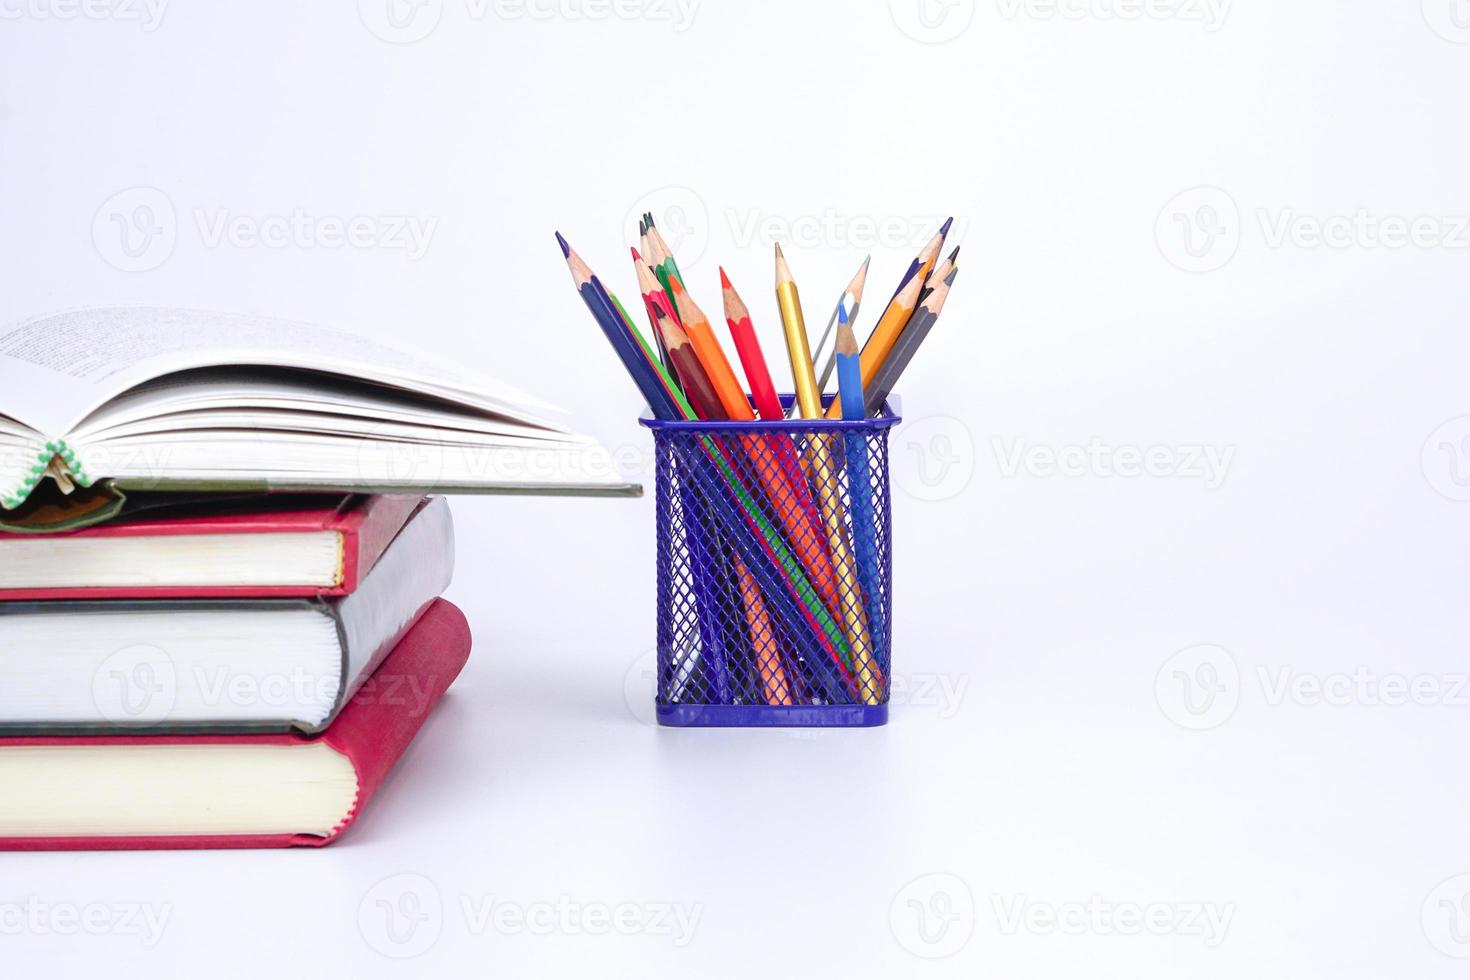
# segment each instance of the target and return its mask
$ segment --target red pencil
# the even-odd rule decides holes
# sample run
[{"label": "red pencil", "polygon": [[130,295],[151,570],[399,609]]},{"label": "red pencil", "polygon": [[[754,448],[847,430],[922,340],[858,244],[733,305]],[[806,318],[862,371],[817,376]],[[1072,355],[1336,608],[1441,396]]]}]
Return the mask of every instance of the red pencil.
[{"label": "red pencil", "polygon": [[732,285],[724,269],[719,268],[723,291],[725,315],[757,409],[761,418],[769,420],[783,420],[784,414],[746,306]]},{"label": "red pencil", "polygon": [[675,367],[671,361],[665,338],[656,321],[656,308],[662,308],[677,319],[667,296],[648,265],[643,260],[637,248],[629,247],[635,266],[639,288],[646,309],[661,361],[670,377],[677,387],[682,385],[676,374]]}]

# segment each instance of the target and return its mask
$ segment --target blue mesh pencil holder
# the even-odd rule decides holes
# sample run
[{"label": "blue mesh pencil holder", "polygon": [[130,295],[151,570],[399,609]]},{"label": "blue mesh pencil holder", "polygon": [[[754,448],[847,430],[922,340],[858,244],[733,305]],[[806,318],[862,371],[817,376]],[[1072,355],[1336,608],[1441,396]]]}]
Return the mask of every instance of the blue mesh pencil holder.
[{"label": "blue mesh pencil holder", "polygon": [[674,726],[875,726],[887,721],[891,656],[891,555],[888,435],[900,419],[887,404],[877,417],[858,421],[689,422],[642,419],[654,435],[657,538],[657,716],[660,724]]}]

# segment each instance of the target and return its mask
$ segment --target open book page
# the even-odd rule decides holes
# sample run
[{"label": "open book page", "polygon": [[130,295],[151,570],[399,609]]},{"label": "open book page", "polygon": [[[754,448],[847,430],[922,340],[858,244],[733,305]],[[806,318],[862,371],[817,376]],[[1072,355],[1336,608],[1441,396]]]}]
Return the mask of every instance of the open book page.
[{"label": "open book page", "polygon": [[332,372],[441,397],[512,419],[549,426],[537,413],[550,407],[508,386],[486,379],[472,379],[374,341],[330,328],[253,316],[149,307],[115,307],[74,311],[31,320],[0,335],[0,412],[51,438],[65,437],[74,426],[115,396],[143,382],[172,372],[222,365],[280,366]]},{"label": "open book page", "polygon": [[584,439],[556,427],[511,420],[501,414],[411,392],[297,369],[222,367],[174,373],[142,384],[114,398],[72,429],[72,443],[78,445],[99,439],[187,428],[271,427],[294,428],[293,416],[329,430],[359,432],[348,425],[354,420],[396,422],[440,428],[454,428],[485,435],[537,436],[565,441]]}]

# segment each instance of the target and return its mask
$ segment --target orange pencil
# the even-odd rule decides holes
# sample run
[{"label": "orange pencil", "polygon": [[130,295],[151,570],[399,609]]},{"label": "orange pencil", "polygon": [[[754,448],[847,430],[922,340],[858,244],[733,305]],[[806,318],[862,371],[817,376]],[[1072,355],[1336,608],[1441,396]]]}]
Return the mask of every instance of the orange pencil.
[{"label": "orange pencil", "polygon": [[670,279],[670,288],[673,293],[676,312],[694,350],[711,381],[729,418],[735,421],[754,421],[755,415],[706,316],[689,295],[683,284],[676,279]]}]

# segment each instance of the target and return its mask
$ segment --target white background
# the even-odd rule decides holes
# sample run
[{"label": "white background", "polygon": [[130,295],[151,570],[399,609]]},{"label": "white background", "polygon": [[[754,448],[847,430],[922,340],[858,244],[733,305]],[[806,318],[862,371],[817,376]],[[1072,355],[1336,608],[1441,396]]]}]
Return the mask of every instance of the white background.
[{"label": "white background", "polygon": [[[652,500],[459,499],[458,601],[476,630],[472,664],[354,831],[327,851],[3,855],[0,906],[145,908],[168,919],[157,937],[116,924],[90,936],[0,918],[5,975],[551,976],[1462,977],[1470,947],[1465,599],[1470,502],[1467,179],[1470,6],[1462,0],[1363,3],[1172,0],[904,0],[817,4],[620,0],[621,7],[426,0],[389,21],[387,0],[329,4],[0,0],[0,311],[6,320],[94,302],[160,302],[346,322],[505,377],[568,408],[570,423],[632,453],[647,450],[637,398],[570,287],[551,232],[559,228],[625,299],[633,295],[626,222],[646,205],[661,212],[696,296],[714,312],[721,261],[749,301],[768,350],[779,351],[769,248],[779,235],[818,324],[864,253],[874,254],[865,328],[936,220],[953,213],[963,268],[950,306],[901,388],[910,422],[895,435],[895,709],[887,729],[839,733],[661,731],[649,723],[654,571]],[[406,216],[433,230],[419,251],[394,238],[332,248],[303,230],[266,245],[248,233],[296,214],[302,224],[365,217],[370,239]],[[628,937],[562,921],[536,935],[505,917],[559,903],[586,912],[632,903],[643,930]],[[1153,475],[1124,475],[1100,453],[1162,446]],[[660,928],[661,908],[699,916],[691,937]],[[1189,461],[1207,450],[1228,463],[1212,476]]]}]

